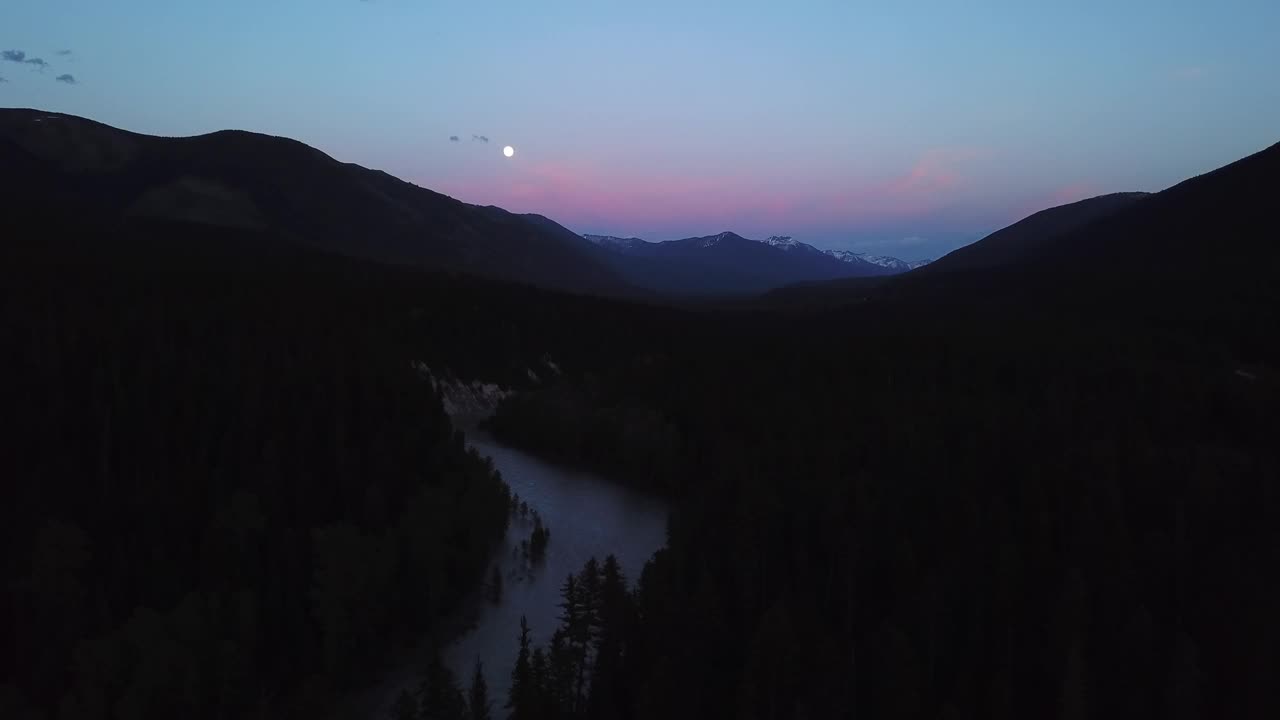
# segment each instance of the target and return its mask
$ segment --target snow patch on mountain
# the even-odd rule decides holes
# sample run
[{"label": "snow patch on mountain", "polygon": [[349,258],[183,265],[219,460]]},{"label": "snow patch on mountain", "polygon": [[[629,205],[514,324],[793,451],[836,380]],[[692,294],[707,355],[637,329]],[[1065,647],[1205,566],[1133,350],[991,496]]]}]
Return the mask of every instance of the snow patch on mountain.
[{"label": "snow patch on mountain", "polygon": [[[846,250],[822,250],[797,240],[793,236],[775,235],[762,240],[750,240],[788,253],[825,255],[850,264],[857,265],[864,263],[896,272],[905,272],[928,264],[931,260],[906,261],[890,256],[874,255]],[[582,234],[583,238],[598,246],[624,252],[635,251],[648,245],[667,245],[668,243],[649,243],[639,238],[624,238],[606,235]],[[715,235],[670,242],[685,243],[690,247],[703,248],[713,248],[728,239],[748,240],[732,232],[726,231]]]},{"label": "snow patch on mountain", "polygon": [[853,263],[863,262],[899,272],[906,272],[928,264],[932,260],[905,261],[891,256],[873,255],[846,250],[829,250],[825,253],[844,262]]},{"label": "snow patch on mountain", "polygon": [[789,253],[799,253],[803,254],[826,255],[827,253],[809,244],[798,241],[790,236],[771,236],[762,242],[762,243]]},{"label": "snow patch on mountain", "polygon": [[703,239],[699,247],[712,247],[729,238],[736,237],[734,233],[726,231]]},{"label": "snow patch on mountain", "polygon": [[622,238],[614,236],[583,234],[582,237],[592,243],[601,247],[617,249],[627,249],[646,242],[639,238]]}]

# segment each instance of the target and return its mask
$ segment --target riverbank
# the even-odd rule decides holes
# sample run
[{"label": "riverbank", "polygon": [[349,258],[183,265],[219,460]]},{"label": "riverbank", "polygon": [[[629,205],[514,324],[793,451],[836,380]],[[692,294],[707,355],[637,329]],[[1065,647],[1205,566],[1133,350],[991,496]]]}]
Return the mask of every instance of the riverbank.
[{"label": "riverbank", "polygon": [[637,579],[646,561],[665,544],[668,507],[662,500],[592,474],[563,468],[501,444],[464,419],[455,420],[467,435],[468,445],[491,459],[513,493],[537,512],[552,534],[544,559],[530,568],[521,551],[521,541],[527,541],[533,526],[531,518],[513,517],[505,536],[495,549],[488,570],[498,567],[504,581],[502,595],[495,604],[479,585],[470,595],[464,611],[442,620],[435,640],[406,652],[401,663],[374,687],[354,698],[352,716],[368,720],[385,720],[390,705],[402,690],[416,687],[420,666],[437,649],[445,663],[463,683],[469,679],[477,659],[483,663],[490,696],[498,708],[505,702],[521,616],[527,617],[535,645],[548,642],[557,622],[560,585],[568,574],[577,572],[588,558],[615,555],[629,579]]}]

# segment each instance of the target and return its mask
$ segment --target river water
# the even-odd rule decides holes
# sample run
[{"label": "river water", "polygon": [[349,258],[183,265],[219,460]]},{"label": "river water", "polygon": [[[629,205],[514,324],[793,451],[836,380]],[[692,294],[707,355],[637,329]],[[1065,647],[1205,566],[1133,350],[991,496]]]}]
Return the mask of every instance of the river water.
[{"label": "river water", "polygon": [[[545,645],[556,627],[560,587],[569,573],[576,574],[592,555],[601,560],[610,553],[617,558],[629,582],[634,585],[645,562],[664,544],[668,507],[661,500],[587,473],[562,468],[498,443],[482,431],[466,429],[469,444],[491,459],[513,492],[535,510],[552,533],[543,562],[531,567],[520,555],[521,540],[527,540],[534,526],[531,518],[513,517],[508,531],[491,561],[503,575],[501,596],[496,603],[484,592],[473,626],[444,650],[443,659],[466,689],[477,661],[482,661],[496,717],[506,717],[502,709],[510,682],[510,671],[515,659],[520,616],[526,616],[535,645]],[[416,668],[406,667],[376,689],[373,720],[387,719],[389,705],[402,689],[416,685]]]}]

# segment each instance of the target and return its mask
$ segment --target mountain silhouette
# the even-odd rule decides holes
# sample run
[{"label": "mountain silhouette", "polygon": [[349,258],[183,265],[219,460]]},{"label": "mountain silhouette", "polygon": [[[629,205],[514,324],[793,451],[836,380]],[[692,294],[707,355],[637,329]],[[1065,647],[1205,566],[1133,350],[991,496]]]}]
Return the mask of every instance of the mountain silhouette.
[{"label": "mountain silhouette", "polygon": [[980,270],[1008,266],[1033,255],[1036,249],[1065,234],[1115,212],[1148,196],[1148,193],[1133,192],[1104,195],[1041,211],[948,254],[920,270],[920,274]]},{"label": "mountain silhouette", "polygon": [[858,259],[846,261],[788,237],[772,237],[765,241],[752,240],[727,230],[718,234],[661,242],[647,242],[641,239],[594,235],[584,236],[598,247],[614,269],[632,284],[660,292],[679,295],[752,294],[792,284],[855,277],[890,275],[895,270]]},{"label": "mountain silhouette", "polygon": [[1028,254],[1028,265],[1034,269],[1069,271],[1096,271],[1100,266],[1119,272],[1146,275],[1180,275],[1224,279],[1276,279],[1280,247],[1274,228],[1275,220],[1275,192],[1280,171],[1280,142],[1266,149],[1218,169],[1190,179],[1051,239]]},{"label": "mountain silhouette", "polygon": [[165,138],[137,134],[78,117],[34,110],[0,109],[0,160],[7,170],[0,186],[5,202],[26,212],[73,213],[105,223],[144,219],[174,221],[263,233],[312,249],[370,260],[482,275],[558,289],[607,294],[635,294],[632,288],[599,257],[598,249],[574,233],[541,216],[517,215],[498,208],[471,205],[398,179],[386,173],[338,161],[316,149],[294,140],[241,131],[222,131],[193,137]]},{"label": "mountain silhouette", "polygon": [[1274,328],[1280,325],[1280,244],[1266,228],[1274,226],[1274,190],[1280,171],[1279,143],[1253,155],[1154,194],[1130,193],[1104,196],[1042,211],[928,265],[897,277],[851,279],[789,287],[769,293],[761,302],[775,306],[827,306],[861,304],[866,323],[911,310],[912,323],[974,322],[976,327],[1000,327],[1006,323],[1088,325],[1103,323],[1161,327],[1173,337],[1213,339],[1242,357],[1280,359]]}]

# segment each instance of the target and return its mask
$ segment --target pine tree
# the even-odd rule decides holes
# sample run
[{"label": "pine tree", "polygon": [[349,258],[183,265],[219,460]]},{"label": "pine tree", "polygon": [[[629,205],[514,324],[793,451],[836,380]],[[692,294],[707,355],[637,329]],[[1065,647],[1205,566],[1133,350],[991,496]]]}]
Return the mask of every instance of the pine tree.
[{"label": "pine tree", "polygon": [[531,720],[536,714],[536,688],[531,665],[530,650],[530,633],[526,618],[522,615],[520,620],[519,649],[516,661],[511,674],[511,685],[505,707],[510,710],[508,720]]},{"label": "pine tree", "polygon": [[584,636],[584,644],[590,642],[598,633],[600,622],[600,609],[602,602],[602,574],[598,561],[592,556],[585,564],[578,577],[579,596],[583,617],[582,628],[581,632]]},{"label": "pine tree", "polygon": [[564,712],[577,713],[582,705],[582,687],[585,679],[586,647],[589,637],[589,609],[584,601],[582,575],[576,577],[570,573],[561,589],[562,601],[559,606],[563,612],[560,616],[561,626],[554,635],[551,655],[552,669],[555,674],[557,694]]},{"label": "pine tree", "polygon": [[567,635],[562,628],[554,632],[547,655],[547,681],[546,686],[547,706],[552,715],[568,715],[573,713],[573,691],[576,675],[575,653],[567,641]]},{"label": "pine tree", "polygon": [[600,610],[602,633],[606,625],[612,625],[611,631],[620,634],[622,629],[621,625],[625,620],[624,616],[630,599],[627,590],[627,581],[615,556],[611,554],[606,557],[601,569]]},{"label": "pine tree", "polygon": [[534,713],[534,717],[541,719],[556,717],[553,699],[550,687],[550,671],[547,656],[541,647],[533,649],[530,659],[531,695]]},{"label": "pine tree", "polygon": [[600,615],[601,580],[598,562],[593,556],[585,564],[578,577],[577,588],[579,613],[578,622],[568,630],[575,652],[576,674],[574,684],[574,708],[579,711],[585,707],[587,690],[588,671],[594,664],[594,648],[599,633]]},{"label": "pine tree", "polygon": [[468,698],[468,717],[472,720],[490,720],[490,710],[491,704],[488,698],[487,682],[484,678],[482,661],[477,660]]},{"label": "pine tree", "polygon": [[581,608],[580,604],[577,578],[570,573],[566,578],[561,590],[561,601],[558,605],[562,613],[557,617],[561,624],[561,630],[567,633],[571,633],[573,628],[578,627],[581,617]]},{"label": "pine tree", "polygon": [[466,701],[451,671],[441,663],[438,657],[433,657],[424,670],[417,693],[417,697],[421,720],[462,720],[467,717]]},{"label": "pine tree", "polygon": [[528,554],[531,560],[536,563],[542,560],[545,556],[546,548],[549,542],[550,536],[550,530],[543,525],[540,517],[535,514],[534,519],[534,528],[531,533],[528,543]]},{"label": "pine tree", "polygon": [[594,657],[587,708],[589,717],[604,718],[617,716],[624,701],[621,694],[625,684],[622,674],[622,657],[633,614],[632,600],[627,590],[625,578],[615,556],[609,554],[601,567],[598,617],[599,625],[593,649]]}]

